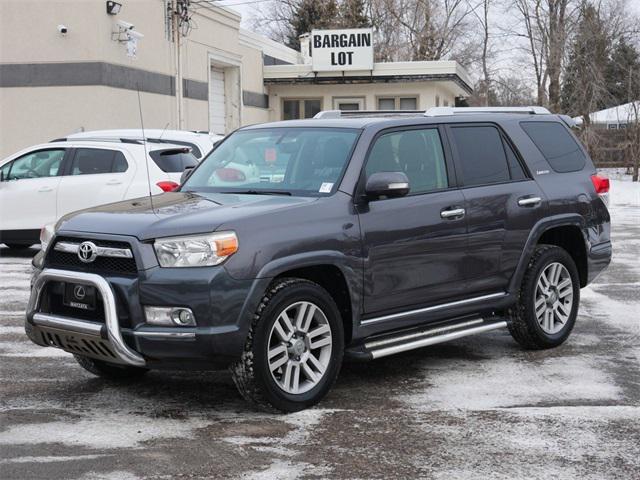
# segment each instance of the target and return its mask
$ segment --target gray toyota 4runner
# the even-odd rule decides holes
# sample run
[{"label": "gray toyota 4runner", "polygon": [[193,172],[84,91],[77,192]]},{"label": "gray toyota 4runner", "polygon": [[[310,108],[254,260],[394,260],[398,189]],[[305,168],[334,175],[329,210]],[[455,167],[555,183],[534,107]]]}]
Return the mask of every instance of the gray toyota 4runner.
[{"label": "gray toyota 4runner", "polygon": [[609,180],[598,175],[588,155],[571,132],[567,120],[537,107],[506,109],[432,109],[424,113],[390,115],[322,113],[315,119],[270,123],[243,128],[230,135],[188,175],[179,191],[102,206],[68,215],[42,233],[42,250],[33,261],[36,268],[26,319],[26,333],[37,345],[57,347],[72,353],[82,367],[99,376],[121,379],[141,376],[150,369],[210,369],[229,367],[241,395],[259,406],[289,412],[309,407],[323,398],[333,386],[344,358],[364,361],[504,327],[520,345],[531,350],[557,347],[567,339],[576,321],[581,290],[611,262],[610,217],[605,203]]}]

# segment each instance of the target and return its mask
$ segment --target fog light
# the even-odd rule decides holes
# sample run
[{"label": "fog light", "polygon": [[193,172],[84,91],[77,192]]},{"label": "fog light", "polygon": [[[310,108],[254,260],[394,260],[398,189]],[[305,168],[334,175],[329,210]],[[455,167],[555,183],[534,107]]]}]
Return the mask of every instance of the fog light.
[{"label": "fog light", "polygon": [[147,306],[145,309],[146,322],[153,325],[166,326],[196,326],[195,316],[190,309],[182,307],[153,307]]}]

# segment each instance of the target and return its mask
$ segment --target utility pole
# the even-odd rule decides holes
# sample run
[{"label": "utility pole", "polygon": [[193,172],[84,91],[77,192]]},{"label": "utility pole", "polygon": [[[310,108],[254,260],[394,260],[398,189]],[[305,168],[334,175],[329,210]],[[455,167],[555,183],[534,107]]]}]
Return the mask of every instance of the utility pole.
[{"label": "utility pole", "polygon": [[181,41],[180,27],[181,9],[185,7],[180,0],[171,0],[171,17],[172,35],[175,46],[175,94],[176,102],[177,128],[181,130],[184,129],[183,108],[183,78],[181,56]]}]

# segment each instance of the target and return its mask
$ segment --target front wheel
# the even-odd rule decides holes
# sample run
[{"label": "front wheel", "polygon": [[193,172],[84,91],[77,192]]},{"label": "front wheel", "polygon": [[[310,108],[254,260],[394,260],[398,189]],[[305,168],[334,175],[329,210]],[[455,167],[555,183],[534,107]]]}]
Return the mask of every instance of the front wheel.
[{"label": "front wheel", "polygon": [[232,366],[231,370],[235,384],[243,397],[262,408],[291,412],[302,410],[319,402],[329,391],[336,379],[342,362],[344,346],[344,336],[340,313],[334,301],[324,288],[308,280],[288,278],[276,281],[264,297],[254,317],[243,353],[239,361]]},{"label": "front wheel", "polygon": [[513,338],[525,348],[534,349],[552,348],[560,345],[568,338],[575,324],[579,304],[580,290],[578,273],[575,263],[569,254],[562,248],[550,245],[540,245],[534,251],[524,276],[516,305],[509,310],[510,321],[508,327]]}]

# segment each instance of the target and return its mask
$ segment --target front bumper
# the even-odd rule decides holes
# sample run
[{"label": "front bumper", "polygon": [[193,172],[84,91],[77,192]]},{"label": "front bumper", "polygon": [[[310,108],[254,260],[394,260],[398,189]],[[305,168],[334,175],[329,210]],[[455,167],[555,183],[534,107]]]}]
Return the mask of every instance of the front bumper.
[{"label": "front bumper", "polygon": [[[31,295],[28,306],[25,327],[28,336],[36,345],[57,347],[69,352],[116,364],[150,368],[218,368],[229,364],[242,353],[248,329],[248,321],[244,321],[256,307],[250,299],[260,297],[252,294],[257,285],[254,281],[235,282],[220,268],[206,272],[204,268],[190,273],[183,269],[151,269],[139,272],[138,276],[129,278],[104,276],[94,273],[46,268],[33,276]],[[101,299],[95,318],[53,313],[47,309],[47,288],[52,282],[73,283],[88,285],[95,287]],[[177,305],[191,308],[196,314],[197,327],[162,327],[145,324],[143,305]]]}]

